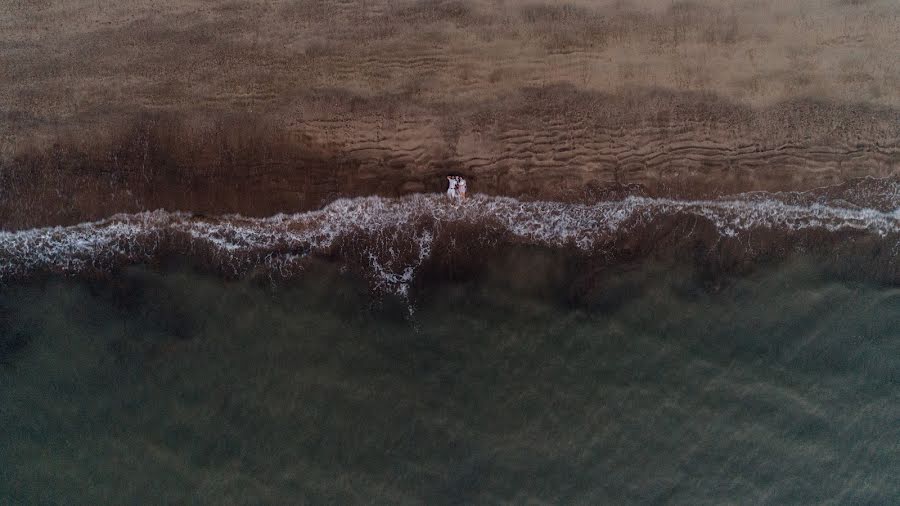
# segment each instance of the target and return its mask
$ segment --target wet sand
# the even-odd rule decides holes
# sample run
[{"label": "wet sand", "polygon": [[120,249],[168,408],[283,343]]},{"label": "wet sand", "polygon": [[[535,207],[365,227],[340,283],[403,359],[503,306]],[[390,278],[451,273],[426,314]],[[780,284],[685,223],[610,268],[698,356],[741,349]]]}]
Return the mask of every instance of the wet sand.
[{"label": "wet sand", "polygon": [[900,174],[900,43],[896,36],[900,7],[889,1],[793,2],[789,7],[770,1],[541,3],[468,1],[362,2],[203,2],[181,0],[102,5],[91,2],[11,2],[0,8],[0,63],[10,70],[0,80],[0,226],[9,229],[73,223],[114,214],[160,208],[207,213],[235,212],[255,216],[315,209],[339,197],[440,191],[446,172],[465,174],[476,193],[559,200],[588,200],[628,194],[698,198],[751,190],[803,190],[866,176],[885,177]]}]

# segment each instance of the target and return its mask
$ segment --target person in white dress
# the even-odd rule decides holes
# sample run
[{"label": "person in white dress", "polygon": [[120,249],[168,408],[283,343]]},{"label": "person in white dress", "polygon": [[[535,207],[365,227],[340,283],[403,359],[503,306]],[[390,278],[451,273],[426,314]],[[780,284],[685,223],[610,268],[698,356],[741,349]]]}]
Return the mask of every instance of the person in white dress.
[{"label": "person in white dress", "polygon": [[456,190],[458,195],[461,200],[466,200],[467,185],[466,180],[461,177],[457,177],[458,181],[457,182],[457,188]]}]

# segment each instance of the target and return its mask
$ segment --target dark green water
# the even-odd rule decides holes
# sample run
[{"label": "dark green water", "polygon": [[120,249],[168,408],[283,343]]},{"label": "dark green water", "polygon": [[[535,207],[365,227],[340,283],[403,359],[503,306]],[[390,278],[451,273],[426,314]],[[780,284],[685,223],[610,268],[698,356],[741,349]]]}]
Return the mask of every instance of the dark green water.
[{"label": "dark green water", "polygon": [[401,302],[374,303],[362,285],[328,266],[318,266],[301,279],[279,287],[247,281],[225,281],[186,269],[133,269],[108,282],[49,281],[0,290],[0,428],[0,501],[4,504],[131,504],[452,503],[707,504],[897,504],[900,495],[900,288],[832,279],[800,258],[719,283],[701,282],[695,272],[646,264],[615,269],[597,279],[589,293],[573,301],[569,273],[547,252],[518,252],[474,280],[436,283],[421,291],[414,322],[405,321]]}]

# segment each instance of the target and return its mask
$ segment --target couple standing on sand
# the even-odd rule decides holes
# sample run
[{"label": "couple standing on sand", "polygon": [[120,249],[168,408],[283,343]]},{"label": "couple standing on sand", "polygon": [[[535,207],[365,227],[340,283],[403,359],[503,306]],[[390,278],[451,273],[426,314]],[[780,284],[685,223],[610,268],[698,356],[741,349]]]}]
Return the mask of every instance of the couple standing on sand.
[{"label": "couple standing on sand", "polygon": [[447,192],[447,196],[453,199],[465,200],[466,198],[467,185],[465,180],[460,176],[446,176],[449,182],[449,186]]}]

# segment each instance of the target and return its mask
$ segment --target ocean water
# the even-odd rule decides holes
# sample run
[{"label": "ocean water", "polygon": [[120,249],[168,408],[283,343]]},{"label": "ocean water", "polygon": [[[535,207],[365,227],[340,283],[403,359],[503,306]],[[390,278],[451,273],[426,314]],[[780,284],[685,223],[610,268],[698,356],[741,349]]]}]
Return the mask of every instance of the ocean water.
[{"label": "ocean water", "polygon": [[573,264],[551,248],[508,247],[476,271],[432,280],[418,290],[412,318],[400,296],[373,297],[365,280],[331,262],[316,262],[305,275],[282,284],[259,279],[231,279],[179,264],[131,267],[100,281],[50,277],[5,287],[0,298],[2,329],[0,383],[0,494],[8,504],[200,503],[204,504],[345,503],[386,504],[569,503],[592,504],[892,504],[900,497],[900,287],[836,278],[803,254],[714,281],[691,265],[642,261],[610,267],[595,277],[590,290],[573,290]]},{"label": "ocean water", "polygon": [[480,195],[459,206],[437,196],[343,200],[315,212],[266,218],[216,217],[157,211],[66,227],[0,232],[0,504],[196,503],[201,504],[900,504],[900,181],[871,179],[806,193],[748,194],[707,201],[678,201],[640,197],[597,203],[524,202]]}]

